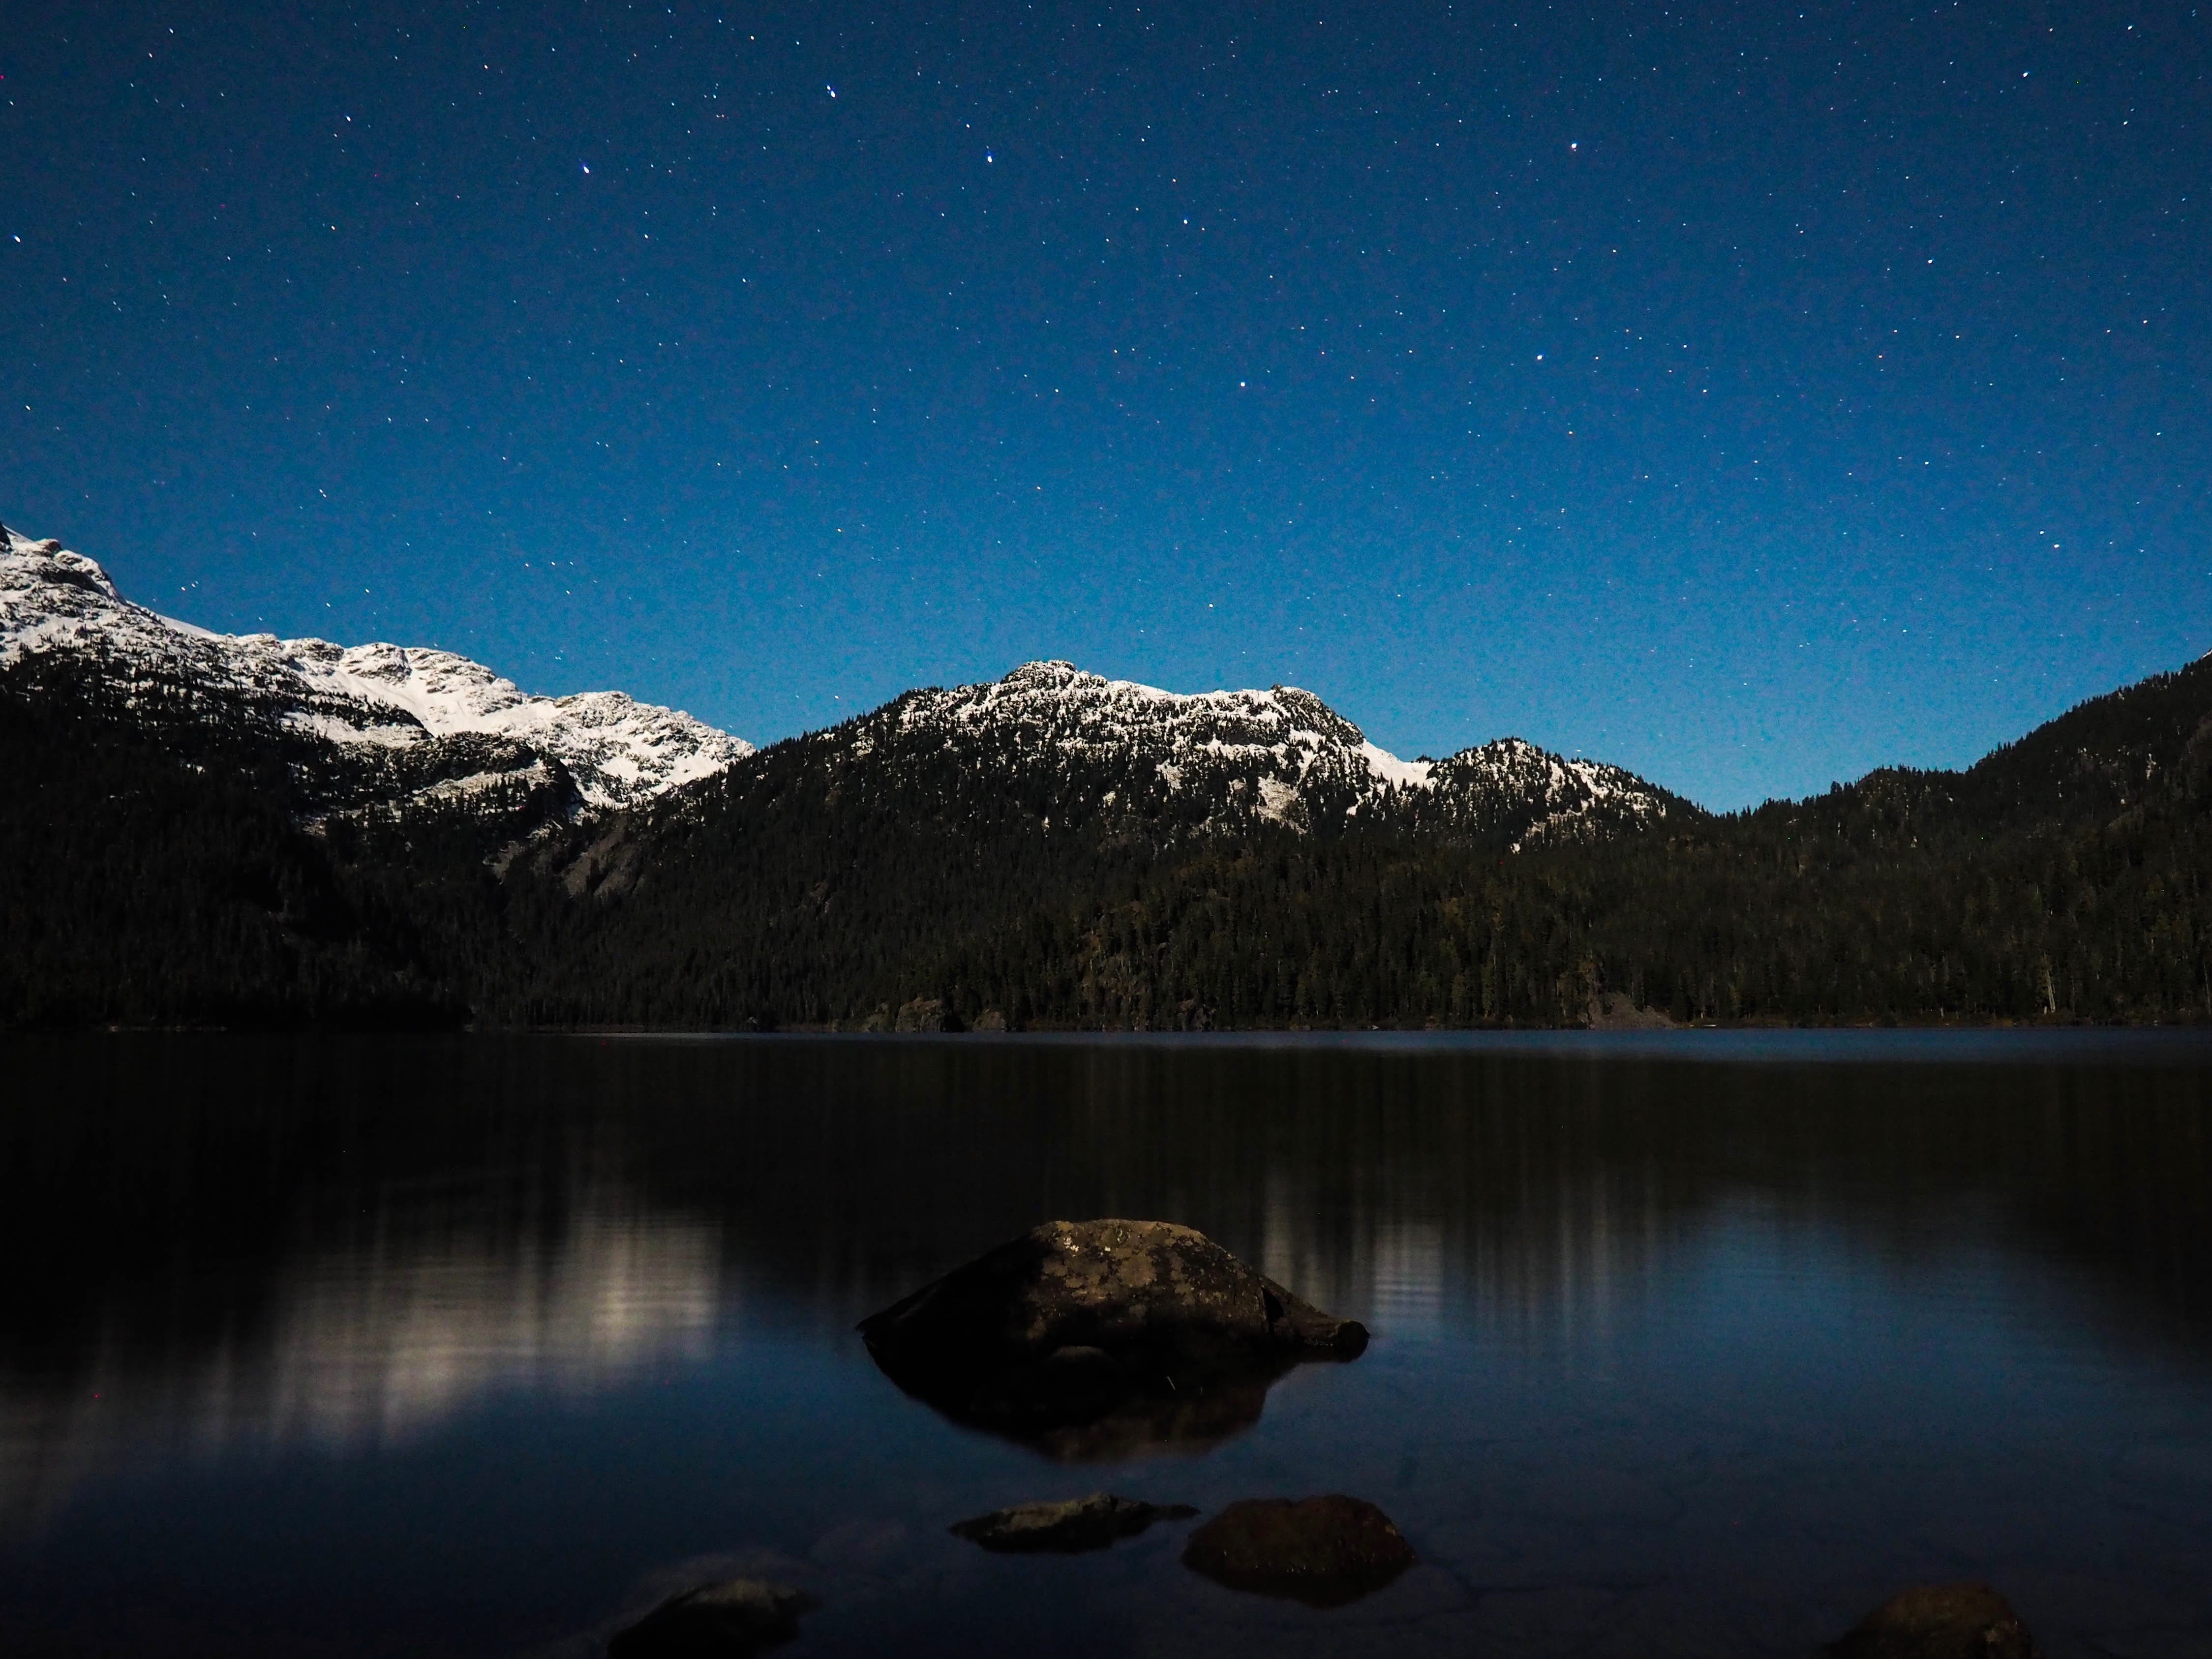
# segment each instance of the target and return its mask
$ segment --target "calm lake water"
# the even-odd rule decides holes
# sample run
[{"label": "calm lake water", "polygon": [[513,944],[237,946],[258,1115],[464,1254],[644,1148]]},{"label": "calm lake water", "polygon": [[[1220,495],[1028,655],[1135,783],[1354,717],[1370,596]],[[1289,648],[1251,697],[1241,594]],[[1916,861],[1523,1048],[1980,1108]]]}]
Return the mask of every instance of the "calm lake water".
[{"label": "calm lake water", "polygon": [[[1802,1655],[1910,1582],[1985,1577],[2011,1597],[2050,1656],[2212,1656],[2212,1042],[2169,1033],[1691,1034],[1263,1041],[76,1038],[0,1046],[0,1649],[53,1654],[586,1656],[657,1599],[702,1578],[762,1571],[820,1595],[791,1655]],[[851,1328],[864,1314],[1041,1219],[1106,1215],[1186,1221],[1375,1337],[1356,1364],[1302,1367],[1273,1388],[1259,1423],[1224,1444],[1073,1467],[948,1423],[878,1374]],[[1167,1503],[1346,1491],[1389,1510],[1422,1559],[1389,1589],[1331,1613],[1235,1593],[1182,1568],[1185,1522],[1090,1557],[1000,1558],[946,1534],[948,1523],[995,1506],[1104,1488]]]}]

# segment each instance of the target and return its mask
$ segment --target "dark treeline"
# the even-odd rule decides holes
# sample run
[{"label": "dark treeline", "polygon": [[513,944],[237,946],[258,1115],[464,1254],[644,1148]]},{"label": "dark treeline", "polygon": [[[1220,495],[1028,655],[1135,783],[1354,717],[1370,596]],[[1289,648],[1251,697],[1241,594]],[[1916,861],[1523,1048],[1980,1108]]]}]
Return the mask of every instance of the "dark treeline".
[{"label": "dark treeline", "polygon": [[1577,1024],[1646,1010],[1681,1021],[2180,1020],[2212,1015],[2211,665],[2201,663],[2084,705],[1963,773],[1881,772],[1815,799],[1719,818],[1686,811],[1644,836],[1514,851],[1374,825],[1310,835],[1263,823],[1224,836],[1189,823],[1066,812],[1067,801],[1106,795],[938,750],[841,766],[827,738],[797,739],[648,811],[563,830],[520,800],[495,819],[441,823],[340,816],[305,832],[279,779],[240,757],[133,732],[116,711],[13,689],[0,702],[6,776],[0,1018],[12,1023],[441,1023],[765,1027],[913,1020],[1106,1028]]}]

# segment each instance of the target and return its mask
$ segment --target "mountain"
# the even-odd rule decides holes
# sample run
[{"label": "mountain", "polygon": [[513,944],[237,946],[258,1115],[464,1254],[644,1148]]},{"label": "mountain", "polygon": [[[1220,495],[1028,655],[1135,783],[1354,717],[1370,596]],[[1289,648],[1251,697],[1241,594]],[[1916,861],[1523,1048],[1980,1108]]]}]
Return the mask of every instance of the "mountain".
[{"label": "mountain", "polygon": [[[1621,770],[1504,739],[1438,760],[1400,761],[1311,694],[1291,687],[1182,695],[1036,661],[991,683],[914,691],[837,726],[781,743],[665,801],[537,844],[513,873],[517,910],[541,927],[508,1008],[532,1023],[747,1024],[890,1020],[906,1001],[940,1005],[936,1018],[1085,1024],[1280,1023],[1266,993],[1245,1003],[1169,970],[1146,951],[1093,950],[1130,915],[1111,901],[1173,871],[1237,863],[1270,848],[1305,865],[1436,855],[1510,856],[1526,848],[1601,844],[1705,817],[1697,807]],[[558,890],[531,904],[532,878]]]},{"label": "mountain", "polygon": [[2090,701],[1961,772],[1885,769],[1818,797],[1716,817],[1617,773],[1500,743],[1441,762],[1396,763],[1303,692],[1177,697],[1036,664],[993,684],[915,693],[840,727],[773,746],[699,787],[539,845],[507,888],[528,969],[483,998],[496,1019],[552,1024],[1169,1028],[2091,1019],[2140,1022],[2212,1018],[2212,659]]},{"label": "mountain", "polygon": [[[350,811],[451,811],[526,799],[568,819],[635,806],[711,778],[754,753],[752,746],[678,712],[636,702],[618,690],[533,697],[482,665],[438,649],[216,635],[131,604],[91,558],[0,526],[0,674],[27,682],[63,677],[119,697],[127,717],[155,732],[224,731],[283,757],[305,820]],[[1291,687],[1182,695],[1085,672],[1065,662],[1033,662],[988,684],[911,691],[869,714],[799,741],[817,763],[844,777],[868,771],[889,788],[945,758],[969,772],[963,785],[1032,802],[1040,825],[1107,820],[1124,832],[1236,834],[1270,822],[1301,831],[1333,831],[1354,820],[1504,845],[1597,838],[1644,830],[1696,808],[1617,767],[1553,755],[1516,738],[1499,739],[1440,760],[1398,760],[1313,694]]]},{"label": "mountain", "polygon": [[0,1026],[124,1024],[1160,1029],[1732,1022],[2198,1020],[2212,1018],[2212,659],[2089,701],[1960,772],[1885,769],[1820,796],[1717,817],[1624,771],[1504,738],[1439,759],[1397,760],[1311,694],[1289,688],[1182,696],[1037,662],[987,684],[910,692],[856,720],[758,750],[616,693],[538,699],[446,653],[211,635],[127,604],[92,561],[9,534],[0,584]]},{"label": "mountain", "polygon": [[1153,836],[1237,835],[1268,823],[1301,832],[1334,832],[1355,821],[1498,844],[1586,839],[1646,830],[1694,806],[1617,767],[1552,755],[1517,738],[1501,739],[1438,760],[1401,760],[1366,740],[1360,729],[1310,692],[1291,687],[1184,695],[1085,672],[1064,661],[1027,663],[996,682],[908,692],[874,712],[793,742],[831,788],[868,776],[875,787],[904,793],[913,810],[958,811],[969,782],[1023,800],[1042,831],[1098,823],[1119,833]]},{"label": "mountain", "polygon": [[528,695],[485,666],[448,652],[379,643],[345,647],[317,639],[222,635],[160,616],[123,598],[99,563],[52,540],[35,540],[0,526],[0,676],[50,683],[61,678],[117,696],[149,728],[227,727],[284,755],[307,812],[428,806],[524,793],[566,815],[633,805],[714,774],[752,751],[752,746],[678,711],[637,702],[618,690],[550,697]]}]

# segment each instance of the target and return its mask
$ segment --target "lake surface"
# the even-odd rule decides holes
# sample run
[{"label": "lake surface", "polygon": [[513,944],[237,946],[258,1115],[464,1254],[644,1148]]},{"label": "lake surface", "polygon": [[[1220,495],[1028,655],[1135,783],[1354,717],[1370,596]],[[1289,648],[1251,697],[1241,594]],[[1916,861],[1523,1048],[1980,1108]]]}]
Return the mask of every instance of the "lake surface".
[{"label": "lake surface", "polygon": [[[1658,1036],[1217,1040],[94,1037],[0,1045],[0,1649],[57,1654],[585,1656],[661,1597],[703,1578],[765,1571],[822,1598],[789,1655],[1803,1655],[1911,1582],[1982,1577],[2009,1595],[2051,1657],[2212,1653],[2212,1042],[2173,1033],[1690,1033]],[[881,1376],[851,1328],[861,1316],[1039,1220],[1107,1214],[1188,1222],[1375,1338],[1357,1364],[1301,1367],[1273,1386],[1257,1425],[1223,1443],[1072,1466],[948,1422]],[[992,1507],[1101,1489],[1213,1510],[1237,1498],[1349,1492],[1387,1510],[1422,1559],[1388,1590],[1328,1613],[1220,1589],[1180,1565],[1186,1522],[1087,1557],[989,1556],[945,1528]]]}]

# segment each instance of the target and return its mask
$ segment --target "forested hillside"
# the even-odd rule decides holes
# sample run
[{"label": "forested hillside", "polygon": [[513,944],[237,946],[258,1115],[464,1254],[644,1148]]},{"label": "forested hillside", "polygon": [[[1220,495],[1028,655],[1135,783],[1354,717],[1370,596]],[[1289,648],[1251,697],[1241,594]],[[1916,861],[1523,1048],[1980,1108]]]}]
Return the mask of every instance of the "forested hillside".
[{"label": "forested hillside", "polygon": [[1680,813],[1664,832],[1512,851],[1358,825],[1325,835],[1260,824],[1237,836],[1146,837],[1102,822],[1048,830],[1021,799],[970,768],[902,776],[896,789],[831,791],[799,744],[623,830],[580,861],[568,848],[540,854],[580,888],[603,866],[626,872],[590,905],[554,901],[544,878],[531,883],[525,928],[544,931],[501,1017],[530,1021],[728,1024],[852,1021],[916,998],[940,1000],[949,1018],[1084,1026],[1577,1024],[1642,1008],[1679,1020],[2175,1019],[2206,1013],[2212,846],[2205,834],[2212,665],[2200,664],[2084,706],[1962,774],[1884,771],[1817,799],[1721,818]]},{"label": "forested hillside", "polygon": [[1678,802],[1647,830],[1515,841],[1507,830],[1447,834],[1389,817],[1206,823],[1196,798],[1170,793],[1138,816],[1121,810],[1112,779],[942,745],[856,749],[831,732],[780,744],[639,811],[571,820],[553,800],[518,799],[492,815],[357,814],[303,829],[283,771],[204,734],[191,744],[150,736],[131,713],[13,678],[0,683],[0,762],[6,769],[0,1018],[15,1024],[438,1022],[726,1028],[873,1024],[1147,1028],[1583,1024],[1637,1018],[1790,1022],[2203,1019],[2212,1010],[2211,665],[2201,662],[2084,705],[1960,774],[1886,770],[1814,799],[1712,817]]},{"label": "forested hillside", "polygon": [[201,722],[165,720],[142,698],[131,707],[30,672],[0,684],[0,1024],[41,1026],[100,1024],[453,1024],[467,1015],[453,979],[428,969],[410,893],[397,908],[378,902],[378,879],[348,880],[321,838],[300,827],[297,796],[282,756]]}]

